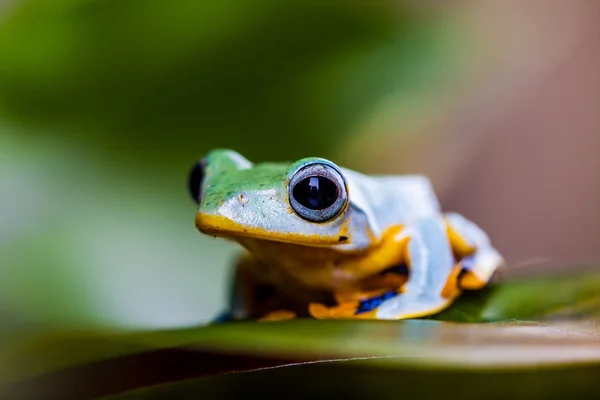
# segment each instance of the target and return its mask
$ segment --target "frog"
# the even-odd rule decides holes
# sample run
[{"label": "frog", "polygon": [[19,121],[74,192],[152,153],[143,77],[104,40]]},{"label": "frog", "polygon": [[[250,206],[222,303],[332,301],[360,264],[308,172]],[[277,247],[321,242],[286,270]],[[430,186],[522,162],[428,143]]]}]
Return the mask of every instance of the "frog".
[{"label": "frog", "polygon": [[504,259],[481,228],[457,212],[443,212],[431,182],[425,175],[368,175],[342,167],[325,158],[306,157],[294,162],[252,162],[233,149],[217,148],[210,151],[193,164],[188,176],[188,189],[197,206],[194,222],[199,233],[239,243],[242,251],[233,268],[229,304],[225,320],[242,320],[277,321],[295,318],[397,320],[428,317],[447,309],[464,291],[479,290],[487,286],[497,270],[504,265]]}]

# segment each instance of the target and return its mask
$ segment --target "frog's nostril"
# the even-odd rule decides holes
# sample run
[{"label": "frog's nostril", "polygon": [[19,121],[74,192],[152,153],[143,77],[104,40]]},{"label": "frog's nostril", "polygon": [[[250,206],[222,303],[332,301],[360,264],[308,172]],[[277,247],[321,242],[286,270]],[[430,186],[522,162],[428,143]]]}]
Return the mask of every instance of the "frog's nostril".
[{"label": "frog's nostril", "polygon": [[244,193],[240,193],[237,198],[238,200],[241,204],[245,204],[250,200],[249,196]]}]

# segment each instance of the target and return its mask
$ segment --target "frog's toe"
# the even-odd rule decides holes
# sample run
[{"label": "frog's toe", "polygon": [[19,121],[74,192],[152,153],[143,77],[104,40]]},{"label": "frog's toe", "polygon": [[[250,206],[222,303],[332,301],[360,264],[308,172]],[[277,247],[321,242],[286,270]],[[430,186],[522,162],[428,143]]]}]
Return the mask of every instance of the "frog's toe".
[{"label": "frog's toe", "polygon": [[468,290],[477,290],[482,288],[487,285],[487,281],[477,275],[476,272],[465,270],[461,275],[459,279],[459,284],[461,288]]},{"label": "frog's toe", "polygon": [[259,321],[280,321],[285,320],[292,319],[296,318],[297,314],[292,311],[286,310],[279,310],[271,312],[259,319]]},{"label": "frog's toe", "polygon": [[462,260],[461,261],[464,271],[459,279],[459,286],[464,289],[473,290],[480,289],[486,285],[496,270],[500,268],[504,263],[504,259],[492,245],[487,234],[472,222],[455,213],[447,213],[445,217],[447,222],[448,234],[452,247]]},{"label": "frog's toe", "polygon": [[355,318],[358,301],[348,301],[332,307],[328,307],[322,304],[318,303],[311,303],[309,306],[309,314],[313,317],[317,319],[340,319]]},{"label": "frog's toe", "polygon": [[309,306],[309,314],[314,318],[319,319],[323,319],[327,318],[331,316],[331,312],[329,308],[323,304],[319,303],[310,303]]},{"label": "frog's toe", "polygon": [[453,301],[453,297],[445,297],[426,294],[418,294],[404,293],[383,302],[377,309],[376,316],[377,319],[401,319],[420,318],[435,314],[447,308]]},{"label": "frog's toe", "polygon": [[503,265],[504,261],[497,251],[490,249],[478,251],[471,256],[466,257],[460,262],[464,269],[459,278],[459,285],[462,289],[473,290],[477,290],[482,288],[487,285],[493,274],[497,270]]}]

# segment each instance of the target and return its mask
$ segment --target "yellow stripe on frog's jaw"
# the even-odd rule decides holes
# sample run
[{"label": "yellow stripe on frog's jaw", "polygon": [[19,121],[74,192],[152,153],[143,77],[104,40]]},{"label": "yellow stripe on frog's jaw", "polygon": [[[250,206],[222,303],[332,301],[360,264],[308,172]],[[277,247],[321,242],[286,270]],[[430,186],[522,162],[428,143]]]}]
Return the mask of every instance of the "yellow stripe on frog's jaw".
[{"label": "yellow stripe on frog's jaw", "polygon": [[[198,212],[195,218],[195,224],[198,230],[209,235],[229,238],[234,239],[237,237],[248,237],[252,238],[293,244],[315,246],[328,246],[341,244],[351,242],[348,233],[347,224],[344,223],[337,234],[324,236],[315,234],[307,234],[288,232],[269,231],[256,227],[252,227],[237,223],[221,215],[205,214]],[[340,237],[345,237],[345,240],[340,241]]]}]

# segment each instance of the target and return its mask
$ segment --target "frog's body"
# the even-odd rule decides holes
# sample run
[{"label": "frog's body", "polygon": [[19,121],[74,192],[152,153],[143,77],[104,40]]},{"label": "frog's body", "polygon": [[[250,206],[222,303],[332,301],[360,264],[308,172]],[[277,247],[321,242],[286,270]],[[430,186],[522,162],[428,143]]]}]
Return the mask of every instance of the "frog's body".
[{"label": "frog's body", "polygon": [[425,316],[444,310],[465,289],[483,288],[503,260],[479,228],[459,215],[442,212],[429,181],[423,176],[368,176],[346,169],[320,158],[307,158],[291,164],[264,163],[255,165],[231,150],[214,150],[199,163],[191,176],[191,189],[200,204],[195,223],[201,232],[235,240],[248,250],[237,265],[232,305],[233,317],[276,319],[308,315],[318,318],[354,318],[399,319]]}]

